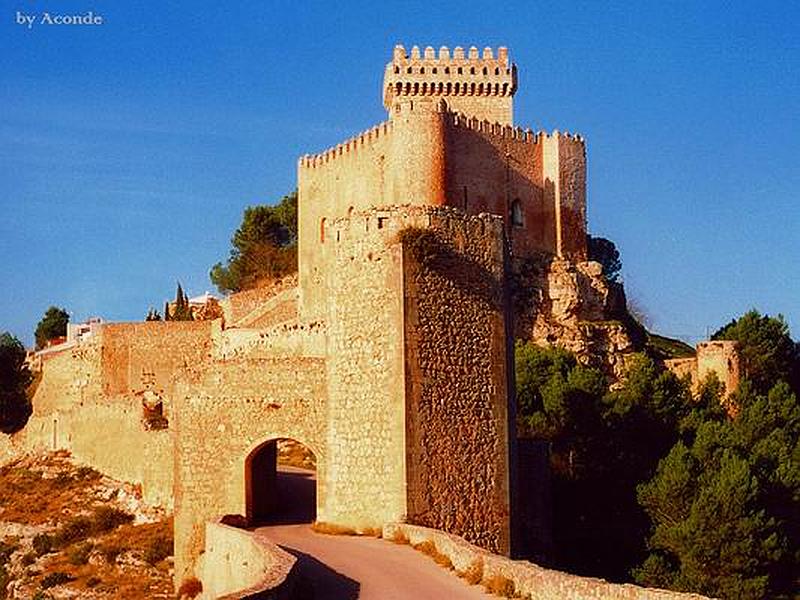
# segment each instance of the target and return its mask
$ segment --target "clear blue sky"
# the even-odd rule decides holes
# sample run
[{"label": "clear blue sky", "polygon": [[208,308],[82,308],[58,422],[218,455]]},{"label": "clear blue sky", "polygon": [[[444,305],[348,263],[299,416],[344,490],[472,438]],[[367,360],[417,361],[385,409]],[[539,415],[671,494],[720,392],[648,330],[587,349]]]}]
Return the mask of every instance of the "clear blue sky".
[{"label": "clear blue sky", "polygon": [[[66,307],[76,321],[96,314],[111,320],[142,320],[149,306],[161,307],[179,279],[192,295],[211,289],[208,268],[228,255],[230,238],[247,204],[274,202],[295,187],[296,157],[325,148],[384,119],[380,82],[393,45],[508,46],[520,72],[514,119],[524,127],[578,131],[588,139],[589,230],[614,240],[622,252],[627,293],[646,309],[656,331],[694,341],[753,306],[769,314],[783,313],[800,338],[800,4],[788,2],[632,2],[358,3],[342,2],[119,2],[2,0],[0,11],[0,245],[3,285],[0,326],[31,344],[34,327],[49,304]],[[15,14],[80,13],[92,9],[105,19],[102,26],[17,26]]]}]

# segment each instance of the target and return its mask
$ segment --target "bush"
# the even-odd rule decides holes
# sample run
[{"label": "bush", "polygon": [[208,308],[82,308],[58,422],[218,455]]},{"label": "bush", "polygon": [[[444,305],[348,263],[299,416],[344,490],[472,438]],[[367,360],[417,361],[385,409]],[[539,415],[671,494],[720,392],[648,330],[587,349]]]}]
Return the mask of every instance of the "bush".
[{"label": "bush", "polygon": [[490,593],[501,597],[512,598],[516,597],[516,591],[514,582],[503,575],[495,574],[483,581],[484,588]]},{"label": "bush", "polygon": [[85,516],[76,516],[62,525],[57,531],[53,537],[53,541],[56,547],[63,547],[75,542],[84,540],[92,534],[94,527],[93,520]]},{"label": "bush", "polygon": [[59,571],[47,574],[42,580],[40,585],[44,589],[48,589],[71,581],[74,579],[69,574]]},{"label": "bush", "polygon": [[83,565],[87,563],[89,555],[95,546],[90,542],[85,542],[72,547],[67,553],[67,556],[70,563],[74,565]]},{"label": "bush", "polygon": [[101,506],[95,510],[92,519],[93,533],[104,533],[112,530],[123,524],[129,523],[135,518],[131,514],[117,508],[105,506]]},{"label": "bush", "polygon": [[91,588],[95,587],[101,583],[103,581],[98,577],[94,576],[90,576],[86,581],[86,586],[87,588]]},{"label": "bush", "polygon": [[99,549],[105,559],[109,564],[113,564],[118,556],[123,552],[129,549],[118,544],[113,543],[104,546]]},{"label": "bush", "polygon": [[48,534],[42,533],[36,535],[33,539],[32,546],[33,544],[33,549],[37,556],[41,556],[48,553],[52,552],[53,548],[53,538]]},{"label": "bush", "polygon": [[152,565],[154,565],[173,554],[173,540],[165,536],[157,536],[150,541],[145,550],[143,559]]},{"label": "bush", "polygon": [[4,600],[7,594],[6,589],[9,583],[10,579],[9,575],[5,566],[0,564],[0,600]]},{"label": "bush", "polygon": [[19,547],[18,538],[14,537],[8,537],[0,541],[0,564],[4,564],[7,563],[10,557]]},{"label": "bush", "polygon": [[193,599],[201,593],[203,589],[202,583],[197,578],[191,577],[183,581],[180,586],[177,594],[178,598],[186,598]]}]

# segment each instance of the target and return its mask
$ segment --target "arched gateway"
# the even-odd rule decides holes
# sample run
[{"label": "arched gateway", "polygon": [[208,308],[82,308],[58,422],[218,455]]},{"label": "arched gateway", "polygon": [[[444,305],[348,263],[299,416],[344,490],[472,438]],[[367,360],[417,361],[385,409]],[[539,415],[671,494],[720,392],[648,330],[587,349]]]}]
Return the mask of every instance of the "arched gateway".
[{"label": "arched gateway", "polygon": [[488,215],[468,216],[452,209],[431,207],[374,209],[329,220],[325,245],[324,310],[320,314],[320,298],[309,299],[308,293],[317,294],[318,281],[304,290],[303,258],[295,317],[258,330],[216,325],[210,369],[178,388],[174,410],[176,455],[175,484],[176,580],[192,575],[204,548],[204,523],[234,513],[255,522],[276,510],[275,440],[291,437],[309,448],[317,459],[316,521],[357,529],[380,527],[389,522],[406,521],[450,531],[495,552],[509,552],[511,541],[511,450],[509,441],[513,411],[509,397],[510,353],[506,331],[505,246],[502,220]]}]

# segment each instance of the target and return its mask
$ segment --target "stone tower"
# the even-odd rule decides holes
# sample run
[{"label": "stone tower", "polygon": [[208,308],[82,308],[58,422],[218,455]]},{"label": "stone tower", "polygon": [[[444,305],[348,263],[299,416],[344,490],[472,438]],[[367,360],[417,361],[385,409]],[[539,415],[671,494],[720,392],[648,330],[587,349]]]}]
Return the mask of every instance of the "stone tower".
[{"label": "stone tower", "polygon": [[451,111],[460,113],[483,120],[508,125],[513,124],[513,96],[517,88],[516,65],[509,63],[507,47],[499,47],[496,54],[488,47],[481,52],[473,45],[466,54],[463,48],[457,46],[452,52],[445,46],[436,51],[428,46],[422,54],[417,46],[412,47],[410,57],[401,44],[394,47],[392,62],[387,64],[384,79],[384,105],[390,113],[402,99],[418,97],[444,99]]}]

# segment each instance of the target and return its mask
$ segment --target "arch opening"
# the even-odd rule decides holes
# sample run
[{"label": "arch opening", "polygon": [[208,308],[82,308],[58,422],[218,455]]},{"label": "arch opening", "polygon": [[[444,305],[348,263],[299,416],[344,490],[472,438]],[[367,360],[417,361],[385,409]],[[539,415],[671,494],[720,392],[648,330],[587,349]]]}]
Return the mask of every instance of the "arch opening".
[{"label": "arch opening", "polygon": [[248,525],[288,524],[311,523],[316,519],[317,491],[316,470],[317,460],[315,454],[308,447],[297,441],[289,438],[278,438],[267,441],[252,451],[245,461],[246,517]]}]

